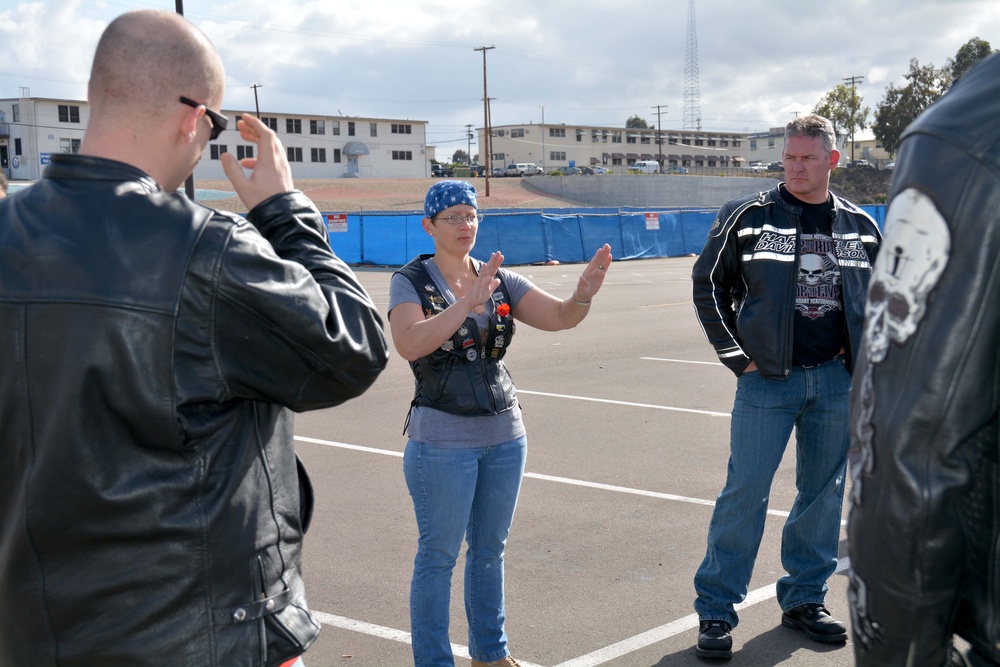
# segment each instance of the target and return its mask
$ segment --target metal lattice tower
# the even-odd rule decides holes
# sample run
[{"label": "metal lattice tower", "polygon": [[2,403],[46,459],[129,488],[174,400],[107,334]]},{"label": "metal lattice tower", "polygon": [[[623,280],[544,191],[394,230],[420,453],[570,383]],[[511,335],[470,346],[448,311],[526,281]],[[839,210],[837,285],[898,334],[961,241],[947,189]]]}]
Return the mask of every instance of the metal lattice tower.
[{"label": "metal lattice tower", "polygon": [[701,130],[700,92],[698,54],[695,9],[695,0],[689,0],[688,7],[685,65],[685,79],[683,121],[683,129]]}]

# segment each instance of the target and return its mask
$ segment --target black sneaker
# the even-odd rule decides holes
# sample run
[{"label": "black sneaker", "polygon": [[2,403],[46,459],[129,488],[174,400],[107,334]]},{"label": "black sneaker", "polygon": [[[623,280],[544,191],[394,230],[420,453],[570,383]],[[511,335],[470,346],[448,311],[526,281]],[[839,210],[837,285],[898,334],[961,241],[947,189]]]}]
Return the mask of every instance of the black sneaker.
[{"label": "black sneaker", "polygon": [[697,657],[705,659],[728,660],[732,658],[732,648],[731,625],[727,622],[719,620],[702,620],[699,626],[699,637],[696,649]]},{"label": "black sneaker", "polygon": [[847,633],[845,625],[831,616],[826,608],[822,604],[806,603],[782,614],[782,625],[794,629],[803,631],[807,637],[815,641],[825,643],[836,643],[847,642]]}]

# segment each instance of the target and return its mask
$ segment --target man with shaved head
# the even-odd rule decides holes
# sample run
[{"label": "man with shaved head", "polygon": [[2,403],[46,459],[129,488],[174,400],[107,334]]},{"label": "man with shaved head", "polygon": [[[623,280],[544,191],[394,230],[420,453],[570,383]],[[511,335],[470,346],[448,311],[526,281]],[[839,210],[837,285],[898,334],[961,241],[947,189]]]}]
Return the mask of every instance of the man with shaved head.
[{"label": "man with shaved head", "polygon": [[0,206],[0,589],[0,665],[62,666],[279,666],[298,660],[318,635],[319,623],[307,606],[301,570],[301,543],[312,512],[311,484],[293,449],[292,412],[334,406],[365,392],[387,363],[386,343],[377,309],[347,266],[330,250],[320,212],[294,187],[283,147],[272,131],[248,114],[235,124],[242,140],[256,144],[258,158],[241,161],[223,154],[223,167],[249,212],[246,219],[195,204],[176,191],[196,164],[206,144],[230,128],[219,110],[224,94],[224,72],[219,56],[205,35],[177,14],[144,10],[122,15],[106,29],[96,51],[89,88],[91,119],[79,154],[54,154],[40,181]]}]

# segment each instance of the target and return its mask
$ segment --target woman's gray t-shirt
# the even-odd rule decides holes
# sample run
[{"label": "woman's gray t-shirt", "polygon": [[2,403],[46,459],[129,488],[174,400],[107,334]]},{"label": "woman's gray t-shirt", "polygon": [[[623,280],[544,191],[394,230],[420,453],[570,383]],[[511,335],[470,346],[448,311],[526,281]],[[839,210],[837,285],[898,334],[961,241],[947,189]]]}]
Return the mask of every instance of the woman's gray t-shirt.
[{"label": "woman's gray t-shirt", "polygon": [[[411,439],[444,448],[480,448],[510,441],[525,435],[519,406],[515,401],[515,406],[510,410],[494,415],[472,416],[455,415],[429,407],[413,406],[405,432]],[[388,313],[398,304],[410,302],[421,304],[421,300],[413,284],[402,274],[397,273],[392,276],[390,287]],[[498,271],[508,291],[507,297],[514,313],[522,297],[535,286],[531,281],[520,275],[502,268]],[[449,306],[458,300],[432,257],[423,261],[433,281]],[[480,315],[471,314],[484,335],[492,309],[492,300],[487,305],[487,311]]]}]

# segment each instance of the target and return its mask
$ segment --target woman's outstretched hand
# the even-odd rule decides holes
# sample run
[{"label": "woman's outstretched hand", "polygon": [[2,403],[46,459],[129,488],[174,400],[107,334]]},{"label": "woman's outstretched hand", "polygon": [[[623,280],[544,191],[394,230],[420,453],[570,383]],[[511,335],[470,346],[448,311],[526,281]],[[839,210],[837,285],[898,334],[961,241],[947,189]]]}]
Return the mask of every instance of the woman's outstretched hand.
[{"label": "woman's outstretched hand", "polygon": [[597,250],[578,280],[574,298],[580,302],[589,302],[599,291],[612,261],[611,249],[610,245],[606,244]]}]

